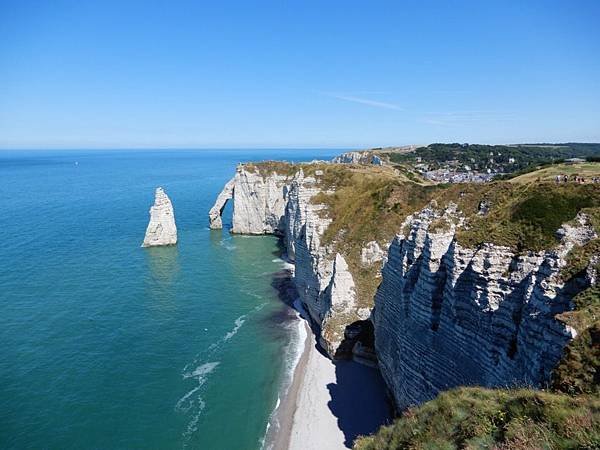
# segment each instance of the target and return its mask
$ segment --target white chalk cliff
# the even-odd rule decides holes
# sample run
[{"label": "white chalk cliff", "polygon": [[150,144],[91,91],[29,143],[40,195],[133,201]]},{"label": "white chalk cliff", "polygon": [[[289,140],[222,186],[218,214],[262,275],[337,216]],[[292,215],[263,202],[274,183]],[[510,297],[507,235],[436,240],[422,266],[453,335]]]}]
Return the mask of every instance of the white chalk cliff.
[{"label": "white chalk cliff", "polygon": [[142,246],[145,247],[172,245],[177,244],[177,232],[173,207],[169,198],[162,188],[158,187],[155,192],[155,199],[154,204],[150,210],[150,220],[146,232]]},{"label": "white chalk cliff", "polygon": [[368,318],[369,310],[357,308],[353,280],[343,256],[334,252],[332,248],[321,245],[321,238],[331,220],[321,213],[325,206],[312,203],[312,198],[322,190],[319,186],[318,175],[307,177],[301,169],[292,176],[273,173],[264,175],[241,164],[237,169],[234,178],[227,183],[209,214],[210,228],[221,227],[220,214],[229,198],[233,199],[233,233],[256,234],[275,234],[283,237],[287,252],[286,257],[295,264],[295,282],[299,297],[314,323],[321,330],[320,343],[331,356],[336,355],[343,340],[345,324]]},{"label": "white chalk cliff", "polygon": [[[577,226],[563,226],[561,242],[557,248],[542,252],[517,255],[508,248],[491,244],[476,249],[463,247],[455,239],[456,219],[451,212],[427,208],[407,219],[408,232],[397,236],[392,242],[382,274],[382,282],[376,295],[373,316],[376,350],[382,374],[400,409],[432,399],[439,392],[459,385],[506,386],[542,386],[549,381],[551,372],[561,357],[564,347],[576,334],[574,330],[555,319],[556,314],[570,309],[570,297],[559,275],[566,254],[572,247],[586,242],[596,235],[584,215],[577,216]],[[433,220],[445,215],[452,224],[449,230],[433,231],[429,229]]]},{"label": "white chalk cliff", "polygon": [[382,165],[383,163],[380,157],[369,151],[354,151],[352,152],[347,152],[337,156],[332,159],[332,163],[347,164],[363,164]]},{"label": "white chalk cliff", "polygon": [[232,232],[242,234],[281,234],[283,230],[283,219],[286,202],[289,181],[289,177],[278,175],[274,173],[266,177],[261,176],[258,172],[247,170],[245,166],[239,165],[233,178],[227,182],[209,213],[209,224],[211,229],[222,229],[222,222],[221,215],[226,204],[229,200],[233,200],[233,221]]},{"label": "white chalk cliff", "polygon": [[[347,347],[359,322],[371,319],[374,327],[376,356],[382,373],[399,409],[431,399],[440,391],[459,385],[472,384],[489,386],[524,385],[540,386],[547,382],[566,345],[576,335],[574,330],[555,319],[555,314],[571,309],[571,296],[558,274],[565,263],[565,255],[575,245],[581,245],[596,236],[584,214],[571,223],[565,225],[557,232],[561,243],[555,248],[542,252],[517,255],[508,248],[490,244],[475,248],[462,247],[456,239],[456,230],[463,225],[463,218],[454,204],[442,209],[431,206],[408,217],[402,229],[409,232],[395,236],[386,253],[375,241],[365,244],[361,257],[362,267],[384,264],[373,310],[358,306],[355,282],[344,256],[329,245],[323,245],[323,234],[331,222],[325,206],[314,202],[315,195],[323,191],[318,174],[308,176],[301,169],[293,175],[263,174],[241,165],[211,211],[211,226],[220,224],[220,214],[227,199],[232,198],[234,205],[233,232],[254,234],[273,233],[283,236],[288,258],[295,263],[295,283],[299,297],[319,331],[319,342],[332,357],[352,355],[372,363],[371,351],[357,342],[352,349]],[[442,219],[449,225],[444,230],[430,226],[435,219]],[[595,282],[598,274],[589,272],[587,283]]]}]

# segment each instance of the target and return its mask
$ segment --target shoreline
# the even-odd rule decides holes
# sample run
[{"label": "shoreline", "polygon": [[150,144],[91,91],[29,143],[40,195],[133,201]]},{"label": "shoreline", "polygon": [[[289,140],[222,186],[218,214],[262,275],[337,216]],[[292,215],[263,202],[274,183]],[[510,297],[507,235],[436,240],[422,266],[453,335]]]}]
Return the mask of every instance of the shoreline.
[{"label": "shoreline", "polygon": [[299,395],[306,373],[307,365],[309,357],[312,338],[312,332],[305,319],[298,317],[302,322],[306,332],[301,355],[293,371],[292,380],[285,393],[281,396],[279,404],[273,413],[274,425],[270,427],[267,435],[265,448],[269,450],[287,450],[290,446],[291,435],[295,414],[297,410],[297,403]]},{"label": "shoreline", "polygon": [[[271,414],[262,442],[262,450],[345,450],[351,448],[356,437],[373,433],[382,425],[388,423],[392,417],[392,410],[385,384],[378,369],[350,360],[333,361],[321,351],[307,315],[295,294],[295,287],[289,283],[292,277],[283,277],[275,285],[280,293],[280,298],[295,311],[298,322],[298,331],[300,338],[294,350],[297,355],[295,365],[289,372],[291,378],[283,385],[276,405]],[[285,271],[289,274],[293,274],[293,269]]]}]

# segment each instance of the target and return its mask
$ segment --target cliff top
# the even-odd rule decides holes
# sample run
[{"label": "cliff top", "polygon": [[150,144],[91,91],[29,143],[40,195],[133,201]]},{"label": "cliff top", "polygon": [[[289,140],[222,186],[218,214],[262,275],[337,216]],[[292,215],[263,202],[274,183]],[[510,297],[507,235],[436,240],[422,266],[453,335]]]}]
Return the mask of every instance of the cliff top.
[{"label": "cliff top", "polygon": [[373,436],[358,439],[354,446],[356,450],[380,450],[406,448],[468,448],[523,449],[552,448],[556,449],[585,448],[595,448],[599,441],[600,398],[591,396],[572,397],[531,390],[494,390],[479,388],[460,388],[442,393],[435,399],[420,406],[407,410],[392,426],[384,426]]},{"label": "cliff top", "polygon": [[[375,276],[376,268],[363,268],[360,262],[361,252],[368,242],[377,241],[383,249],[399,233],[407,217],[429,205],[442,210],[453,203],[466,224],[457,230],[456,238],[460,244],[469,247],[477,247],[489,243],[505,246],[519,253],[551,249],[559,243],[555,233],[562,224],[574,219],[578,212],[585,210],[593,217],[596,230],[600,233],[600,183],[592,183],[592,175],[600,174],[600,162],[571,165],[558,165],[532,172],[508,181],[496,181],[485,183],[436,184],[425,181],[407,167],[403,170],[390,166],[335,164],[320,162],[296,164],[274,161],[244,164],[246,170],[257,171],[264,176],[274,173],[291,177],[301,169],[306,176],[314,176],[322,190],[312,201],[327,206],[323,213],[332,220],[322,240],[344,255],[356,281],[359,298],[371,300],[379,281]],[[575,255],[570,258],[570,267],[565,271],[580,269],[583,261],[588,261],[599,242],[595,240],[582,248],[574,250]],[[567,182],[555,183],[556,173],[571,174]],[[580,172],[586,174],[586,183],[576,182],[571,175]],[[433,226],[441,231],[450,225],[443,220],[436,221]]]}]

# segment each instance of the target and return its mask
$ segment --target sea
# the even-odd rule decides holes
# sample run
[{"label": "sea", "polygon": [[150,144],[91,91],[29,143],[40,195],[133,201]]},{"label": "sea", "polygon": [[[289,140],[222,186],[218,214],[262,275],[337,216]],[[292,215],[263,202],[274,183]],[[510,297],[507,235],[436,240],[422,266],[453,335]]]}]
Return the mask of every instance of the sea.
[{"label": "sea", "polygon": [[[276,279],[285,267],[276,237],[230,235],[231,217],[230,205],[225,210],[223,230],[209,230],[207,212],[239,162],[269,160],[305,161],[332,158],[336,150],[269,149],[265,150],[134,150],[0,151],[0,449],[260,449],[273,411],[294,367],[303,343],[302,324],[283,298]],[[179,238],[177,247],[141,248],[155,188],[162,185],[173,203]]]}]

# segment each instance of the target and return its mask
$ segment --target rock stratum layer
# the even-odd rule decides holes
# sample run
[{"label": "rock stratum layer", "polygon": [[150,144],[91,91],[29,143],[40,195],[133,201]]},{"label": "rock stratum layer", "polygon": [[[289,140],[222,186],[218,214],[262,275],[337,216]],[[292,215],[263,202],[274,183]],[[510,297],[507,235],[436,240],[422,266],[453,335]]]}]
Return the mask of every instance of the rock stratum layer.
[{"label": "rock stratum layer", "polygon": [[360,320],[368,319],[371,310],[359,308],[356,302],[355,284],[344,257],[328,246],[321,245],[322,236],[331,221],[324,213],[324,206],[313,202],[315,196],[323,191],[318,179],[319,171],[308,177],[301,168],[293,174],[282,175],[275,173],[261,174],[256,168],[239,165],[234,178],[227,183],[209,214],[210,228],[222,228],[221,213],[228,199],[233,201],[232,233],[253,234],[275,234],[283,237],[286,250],[286,258],[295,263],[295,282],[298,294],[313,322],[319,330],[320,343],[331,356],[337,355],[344,340],[345,325]]},{"label": "rock stratum layer", "polygon": [[[358,302],[356,280],[349,268],[347,257],[323,236],[332,222],[326,206],[318,202],[319,194],[331,193],[336,187],[321,181],[322,171],[307,166],[282,173],[239,165],[235,176],[224,188],[210,214],[211,227],[221,227],[220,214],[228,198],[233,200],[233,233],[263,234],[272,233],[283,237],[287,256],[295,265],[295,282],[299,298],[312,319],[322,346],[333,357],[353,357],[363,363],[377,363],[399,409],[431,399],[439,392],[458,385],[508,386],[513,385],[542,386],[547,382],[567,343],[575,337],[576,331],[556,319],[556,315],[572,308],[573,287],[562,282],[559,273],[570,250],[597,236],[583,213],[558,231],[558,245],[550,250],[517,254],[509,248],[491,244],[470,248],[461,246],[456,237],[457,230],[464,226],[464,218],[453,204],[441,210],[433,204],[407,217],[401,233],[394,238],[385,252],[376,241],[365,242],[359,266],[383,266],[379,288],[369,308]],[[366,342],[355,339],[365,330],[364,323],[374,328],[376,358]],[[578,291],[595,281],[588,277],[579,281]],[[442,228],[431,223],[445,223]]]},{"label": "rock stratum layer", "polygon": [[162,188],[158,187],[155,192],[155,199],[154,204],[150,210],[150,219],[142,246],[147,247],[173,245],[177,244],[177,231],[173,207],[169,198]]},{"label": "rock stratum layer", "polygon": [[[455,239],[456,224],[452,209],[441,212],[427,208],[407,220],[407,234],[398,235],[391,244],[387,261],[382,272],[382,282],[376,295],[373,317],[376,348],[382,374],[400,408],[430,400],[439,392],[460,385],[480,385],[488,387],[527,386],[541,386],[549,381],[553,369],[561,358],[564,347],[577,334],[574,330],[555,319],[556,314],[570,309],[572,294],[561,280],[559,273],[565,262],[564,258],[574,245],[581,245],[596,236],[586,217],[580,214],[576,227],[564,226],[560,245],[553,250],[517,255],[508,248],[490,244],[475,249],[462,247]],[[452,224],[448,230],[435,230],[430,226],[434,220],[444,216]]]}]

